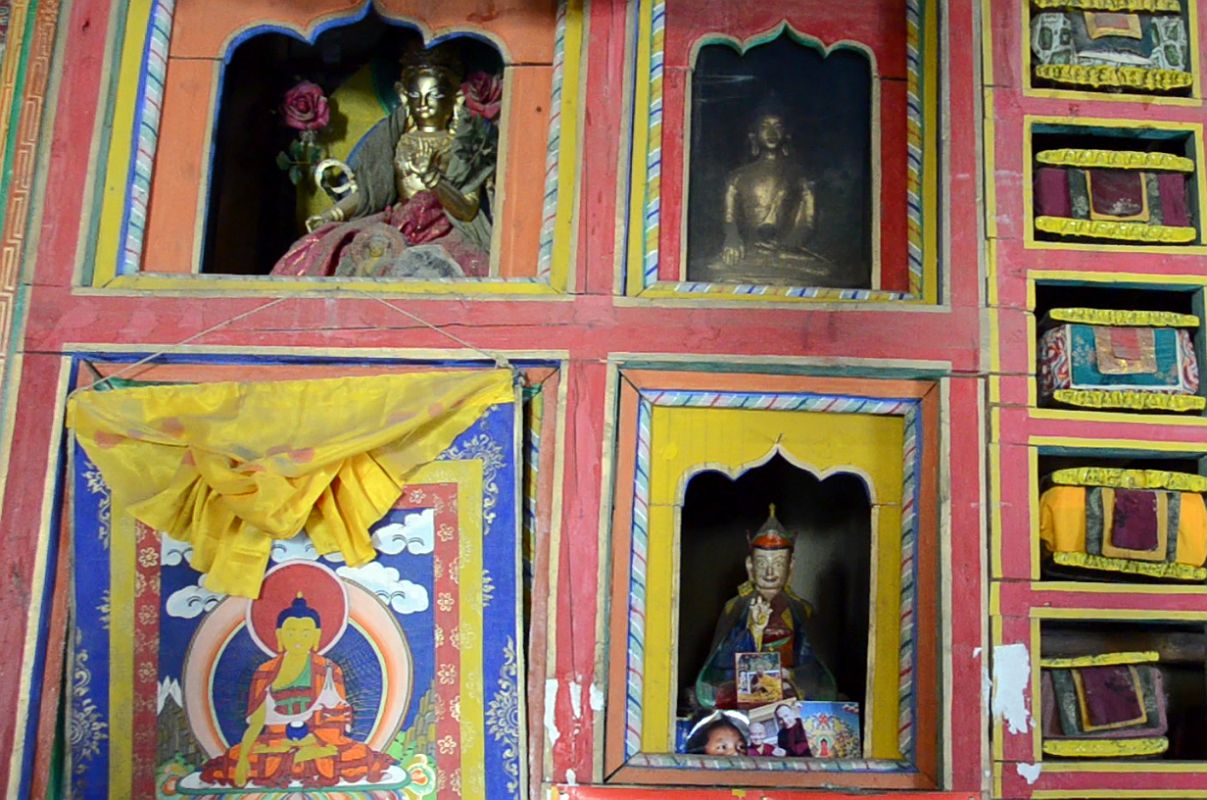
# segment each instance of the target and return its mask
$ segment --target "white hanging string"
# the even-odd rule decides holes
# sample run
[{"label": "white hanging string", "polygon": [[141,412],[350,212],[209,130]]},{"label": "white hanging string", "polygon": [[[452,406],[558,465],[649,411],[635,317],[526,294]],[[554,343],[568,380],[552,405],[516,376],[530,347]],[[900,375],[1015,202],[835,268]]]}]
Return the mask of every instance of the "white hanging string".
[{"label": "white hanging string", "polygon": [[[109,375],[99,376],[89,384],[78,387],[69,394],[69,398],[82,391],[93,390],[131,373],[161,357],[179,351],[188,345],[212,333],[251,317],[288,300],[307,297],[300,295],[296,297],[279,297],[261,305],[210,326],[179,341],[156,350]],[[411,311],[395,305],[377,295],[366,292],[353,292],[360,297],[375,300],[395,312],[449,339],[464,348],[495,362],[501,368],[514,369],[505,355],[476,347],[457,335],[433,324]]]}]

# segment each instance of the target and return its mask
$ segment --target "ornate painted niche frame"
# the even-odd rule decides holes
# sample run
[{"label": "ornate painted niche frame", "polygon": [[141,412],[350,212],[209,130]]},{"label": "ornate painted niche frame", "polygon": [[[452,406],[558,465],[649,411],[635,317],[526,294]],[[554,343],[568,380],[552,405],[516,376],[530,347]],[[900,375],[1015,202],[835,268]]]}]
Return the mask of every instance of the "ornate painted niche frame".
[{"label": "ornate painted niche frame", "polygon": [[[922,789],[936,786],[939,697],[935,662],[938,637],[935,626],[914,621],[936,619],[936,464],[938,444],[938,390],[931,383],[621,370],[610,598],[607,713],[604,769],[609,783],[710,784]],[[680,512],[688,479],[704,469],[737,475],[779,454],[819,477],[844,472],[864,479],[872,504],[872,583],[868,689],[865,710],[865,757],[857,760],[745,758],[717,758],[674,753],[675,648],[665,646],[676,637]],[[728,430],[724,437],[691,434],[705,430]]]},{"label": "ornate painted niche frame", "polygon": [[[794,24],[785,17],[765,28],[694,35],[689,64],[669,64],[667,46],[668,0],[638,0],[630,14],[633,114],[630,141],[631,154],[626,245],[616,277],[616,293],[652,299],[707,299],[721,301],[907,301],[938,302],[938,231],[939,163],[937,142],[940,56],[938,52],[940,0],[905,0],[903,26],[905,92],[899,103],[889,103],[880,86],[883,65],[871,57],[873,111],[872,115],[873,209],[873,244],[872,289],[852,289],[693,282],[686,279],[686,198],[691,69],[700,45],[727,41],[743,52],[785,34],[826,54],[841,46],[874,53],[872,48],[841,34],[816,38],[804,24]],[[900,192],[887,187],[880,164],[886,156],[904,163]],[[881,132],[888,108],[902,117],[900,141]],[[885,243],[900,238],[897,252],[884,259]],[[890,212],[896,203],[901,210],[897,221]]]},{"label": "ornate painted niche frame", "polygon": [[[97,127],[98,183],[90,199],[91,210],[81,228],[82,284],[100,288],[266,292],[347,289],[396,293],[525,296],[560,293],[573,289],[573,217],[579,132],[579,92],[585,22],[582,0],[547,0],[549,43],[536,42],[539,14],[513,15],[505,32],[497,22],[467,23],[457,7],[440,10],[405,0],[331,0],[326,11],[284,10],[277,4],[256,1],[218,15],[219,9],[195,0],[133,0],[116,13],[109,56],[115,67],[107,92],[106,119]],[[397,24],[418,30],[428,45],[463,34],[490,41],[504,55],[504,99],[500,130],[500,209],[491,246],[491,276],[441,281],[239,276],[199,272],[210,200],[210,169],[224,66],[239,43],[254,35],[276,31],[312,43],[324,30],[356,21],[372,10]],[[516,47],[549,51],[549,66],[522,68],[531,75],[518,78]],[[185,205],[186,211],[170,225],[156,219],[155,206]],[[535,113],[548,131],[544,142],[521,134]],[[526,174],[535,163],[544,163],[543,181]],[[539,222],[516,225],[532,217],[525,209],[541,207]],[[172,170],[154,169],[168,160],[178,166]]]}]

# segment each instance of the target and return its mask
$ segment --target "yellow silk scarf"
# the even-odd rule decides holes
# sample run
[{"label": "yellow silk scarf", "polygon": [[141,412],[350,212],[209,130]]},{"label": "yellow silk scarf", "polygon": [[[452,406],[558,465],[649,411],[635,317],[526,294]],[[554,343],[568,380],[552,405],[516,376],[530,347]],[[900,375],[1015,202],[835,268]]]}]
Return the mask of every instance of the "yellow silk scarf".
[{"label": "yellow silk scarf", "polygon": [[510,370],[488,370],[254,383],[217,383],[143,387],[77,394],[68,404],[67,424],[112,491],[114,513],[125,513],[192,546],[191,566],[206,574],[204,583],[211,591],[256,598],[274,540],[291,538],[304,528],[320,554],[339,551],[351,566],[365,563],[376,557],[368,530],[397,501],[409,472],[435,459],[490,406],[517,400]]}]

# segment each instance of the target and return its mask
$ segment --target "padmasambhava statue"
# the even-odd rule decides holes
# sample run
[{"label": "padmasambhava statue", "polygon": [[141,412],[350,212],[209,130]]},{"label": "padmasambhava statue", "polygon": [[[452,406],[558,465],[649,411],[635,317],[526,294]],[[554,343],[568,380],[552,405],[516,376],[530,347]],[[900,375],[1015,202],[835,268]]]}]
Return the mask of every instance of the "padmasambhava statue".
[{"label": "padmasambhava statue", "polygon": [[707,277],[714,282],[746,282],[766,284],[810,285],[830,274],[832,266],[828,260],[806,247],[806,241],[814,231],[815,213],[814,192],[799,161],[791,156],[790,139],[782,111],[765,109],[756,115],[748,135],[752,162],[734,169],[727,177],[723,205],[724,240],[719,258],[706,266]]},{"label": "padmasambhava statue", "polygon": [[[333,206],[307,220],[308,233],[296,242],[272,269],[273,275],[431,278],[487,275],[492,224],[490,214],[497,155],[498,78],[482,73],[463,84],[463,70],[453,45],[443,45],[430,49],[415,46],[404,55],[400,81],[394,85],[401,102],[391,115],[374,126],[355,147],[347,165],[329,158],[316,166],[316,182],[337,200]],[[484,93],[492,97],[486,104],[476,102]],[[467,93],[474,95],[467,109]]]},{"label": "padmasambhava statue", "polygon": [[735,708],[737,704],[735,681],[735,654],[774,651],[780,655],[784,696],[813,700],[834,700],[837,696],[835,681],[830,672],[813,653],[804,626],[813,609],[787,587],[794,563],[793,538],[777,520],[772,506],[767,520],[751,539],[746,565],[748,580],[739,587],[738,594],[727,602],[718,621],[707,661],[697,677],[695,688],[697,702],[705,708]]}]

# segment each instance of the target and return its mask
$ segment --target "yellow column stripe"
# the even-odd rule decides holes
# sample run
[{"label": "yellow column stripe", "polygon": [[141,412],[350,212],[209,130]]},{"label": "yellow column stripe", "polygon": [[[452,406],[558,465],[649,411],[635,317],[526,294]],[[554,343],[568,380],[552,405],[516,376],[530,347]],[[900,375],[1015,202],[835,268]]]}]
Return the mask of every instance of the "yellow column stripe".
[{"label": "yellow column stripe", "polygon": [[139,78],[153,0],[129,0],[124,41],[121,48],[120,71],[121,79],[117,88],[104,182],[93,277],[93,285],[104,285],[115,276],[119,250],[128,173],[133,153],[133,128],[138,97]]}]

